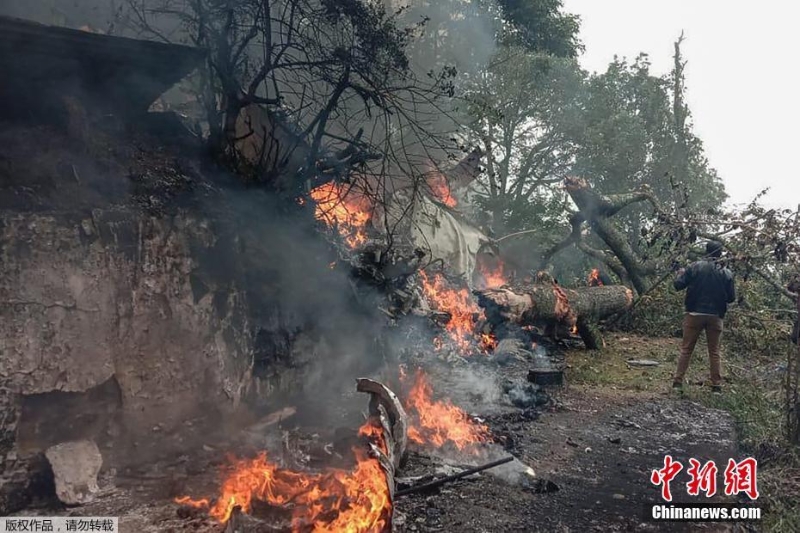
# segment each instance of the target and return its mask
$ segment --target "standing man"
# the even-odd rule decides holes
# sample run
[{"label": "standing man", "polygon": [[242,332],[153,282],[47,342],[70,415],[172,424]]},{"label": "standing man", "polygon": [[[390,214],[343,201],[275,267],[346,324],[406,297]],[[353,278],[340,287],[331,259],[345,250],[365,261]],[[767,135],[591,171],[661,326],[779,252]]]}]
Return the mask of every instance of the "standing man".
[{"label": "standing man", "polygon": [[711,241],[706,244],[706,257],[679,271],[674,283],[675,290],[686,290],[685,305],[686,312],[683,323],[683,335],[680,356],[672,387],[681,389],[684,377],[697,341],[701,332],[705,330],[709,355],[712,392],[721,392],[721,376],[720,343],[723,326],[723,319],[727,310],[727,304],[736,301],[733,273],[720,264],[722,246],[719,242]]}]

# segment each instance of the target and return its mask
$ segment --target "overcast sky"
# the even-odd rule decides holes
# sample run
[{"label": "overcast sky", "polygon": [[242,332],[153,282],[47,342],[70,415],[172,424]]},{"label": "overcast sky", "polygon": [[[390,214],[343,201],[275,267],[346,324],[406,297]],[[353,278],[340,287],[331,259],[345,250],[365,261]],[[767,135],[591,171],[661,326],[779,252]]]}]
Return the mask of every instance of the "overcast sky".
[{"label": "overcast sky", "polygon": [[795,162],[800,153],[800,103],[796,57],[799,51],[796,26],[800,5],[789,0],[765,0],[759,3],[718,0],[564,0],[565,9],[582,17],[581,37],[586,47],[581,63],[589,71],[603,71],[615,54],[633,59],[641,51],[649,54],[655,74],[667,73],[671,68],[673,44],[683,29],[686,39],[682,48],[687,64],[686,70],[687,98],[693,117],[695,131],[705,144],[707,156],[722,178],[733,203],[747,203],[764,187],[771,187],[765,203],[775,206],[796,208],[800,201],[800,195],[796,195],[798,174]]}]

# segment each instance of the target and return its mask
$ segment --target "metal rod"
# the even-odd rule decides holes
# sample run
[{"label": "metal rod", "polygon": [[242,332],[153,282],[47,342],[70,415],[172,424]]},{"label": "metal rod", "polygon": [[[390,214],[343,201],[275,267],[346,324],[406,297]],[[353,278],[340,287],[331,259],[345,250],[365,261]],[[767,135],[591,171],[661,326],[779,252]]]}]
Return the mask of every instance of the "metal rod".
[{"label": "metal rod", "polygon": [[465,470],[461,472],[438,479],[431,482],[411,487],[397,491],[394,495],[396,497],[435,488],[451,481],[454,481],[473,474],[510,462],[514,460],[514,456],[511,456]]}]

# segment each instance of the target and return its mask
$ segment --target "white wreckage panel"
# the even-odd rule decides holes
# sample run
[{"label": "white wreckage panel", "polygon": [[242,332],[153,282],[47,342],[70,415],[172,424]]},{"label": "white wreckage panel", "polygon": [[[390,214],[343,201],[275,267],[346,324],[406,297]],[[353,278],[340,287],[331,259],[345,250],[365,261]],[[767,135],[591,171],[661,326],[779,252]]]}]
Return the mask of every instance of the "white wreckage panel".
[{"label": "white wreckage panel", "polygon": [[409,209],[412,193],[409,189],[395,192],[386,208],[386,213],[380,213],[373,217],[374,226],[381,234],[386,234],[386,221],[396,236],[408,237],[411,245],[426,252],[429,261],[442,261],[452,274],[462,277],[471,289],[478,254],[485,245],[491,242],[490,238],[478,229],[447,208],[441,206],[424,194],[417,194],[413,207]]}]

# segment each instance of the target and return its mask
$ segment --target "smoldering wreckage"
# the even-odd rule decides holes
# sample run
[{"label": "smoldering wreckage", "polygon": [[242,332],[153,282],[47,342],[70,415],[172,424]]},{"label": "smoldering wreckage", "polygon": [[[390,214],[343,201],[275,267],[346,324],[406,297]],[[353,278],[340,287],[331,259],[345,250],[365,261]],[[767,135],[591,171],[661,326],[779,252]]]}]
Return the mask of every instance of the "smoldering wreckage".
[{"label": "smoldering wreckage", "polygon": [[[155,121],[147,109],[160,95],[201,61],[194,50],[3,19],[0,33],[3,82],[3,159],[0,234],[3,266],[0,455],[0,513],[43,513],[120,514],[130,531],[391,531],[436,530],[438,508],[429,500],[445,484],[487,475],[534,495],[558,489],[515,457],[519,431],[536,431],[530,424],[552,401],[545,387],[563,384],[561,344],[583,342],[592,349],[602,345],[596,322],[628,308],[632,299],[628,288],[598,283],[596,273],[584,288],[566,289],[553,280],[514,272],[491,239],[460,213],[461,195],[479,171],[481,152],[473,151],[446,176],[432,172],[424,191],[397,188],[385,205],[372,202],[368,183],[333,180],[317,184],[296,201],[316,218],[319,243],[301,261],[316,264],[299,284],[330,271],[347,281],[335,287],[350,304],[370,309],[382,318],[376,334],[367,326],[371,354],[370,379],[353,374],[343,379],[369,400],[325,399],[341,416],[303,417],[302,398],[315,395],[305,383],[317,367],[352,347],[305,334],[300,312],[270,298],[307,298],[288,289],[259,296],[249,269],[262,258],[238,225],[233,236],[215,228],[222,224],[184,198],[202,194],[223,205],[233,195],[186,160],[198,156],[179,141],[165,147],[162,131],[131,143],[117,131],[100,135],[97,117],[110,112],[144,128]],[[242,110],[241,128],[260,124],[265,135],[278,134],[277,118],[254,108]],[[172,509],[170,518],[148,516],[154,497]],[[295,238],[257,235],[274,251]],[[264,139],[244,135],[238,149],[245,155]],[[112,176],[127,169],[132,184],[118,186]],[[18,116],[21,108],[42,110],[41,116]],[[393,228],[393,247],[387,252],[387,228]],[[281,263],[267,257],[264,262],[280,270]],[[254,225],[250,232],[279,232]],[[100,64],[104,76],[88,75]],[[29,139],[41,142],[33,154]]]}]

